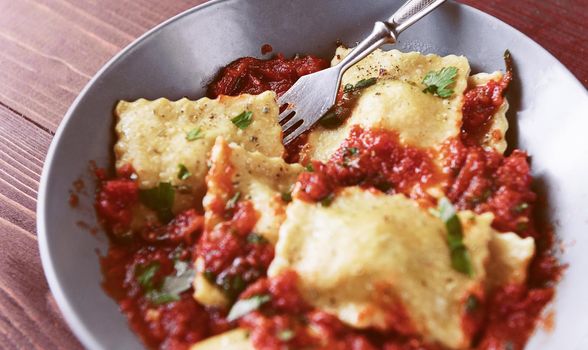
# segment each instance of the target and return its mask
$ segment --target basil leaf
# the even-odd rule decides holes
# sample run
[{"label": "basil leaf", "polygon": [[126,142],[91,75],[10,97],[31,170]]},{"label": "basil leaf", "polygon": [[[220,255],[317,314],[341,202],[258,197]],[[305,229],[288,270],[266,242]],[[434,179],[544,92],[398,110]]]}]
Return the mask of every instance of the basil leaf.
[{"label": "basil leaf", "polygon": [[268,243],[268,240],[263,236],[259,235],[255,233],[250,233],[247,237],[247,239],[246,239],[248,243],[257,244],[264,244]]},{"label": "basil leaf", "polygon": [[438,96],[442,98],[448,98],[455,92],[449,87],[455,83],[458,69],[452,66],[450,67],[445,67],[438,71],[431,71],[427,73],[422,82],[426,87],[423,92],[432,94]]},{"label": "basil leaf", "polygon": [[178,166],[179,170],[178,173],[177,178],[181,180],[185,180],[189,178],[191,175],[191,174],[185,165],[180,163]]},{"label": "basil leaf", "polygon": [[139,191],[139,196],[140,200],[144,205],[153,210],[156,211],[160,220],[165,223],[169,222],[173,217],[172,209],[175,193],[172,185],[167,182],[161,182],[157,187]]},{"label": "basil leaf", "polygon": [[447,240],[450,251],[451,262],[452,268],[471,277],[474,273],[469,254],[466,247],[463,242],[463,234],[461,222],[460,222],[454,207],[447,198],[443,197],[439,201],[438,207],[439,211],[439,216],[444,223],[447,231]]},{"label": "basil leaf", "polygon": [[264,304],[271,300],[271,295],[266,294],[252,296],[251,298],[238,300],[232,307],[226,319],[230,322],[234,321],[248,314],[249,313],[258,309]]},{"label": "basil leaf", "polygon": [[240,129],[242,130],[246,128],[251,124],[253,120],[252,121],[253,112],[249,111],[245,111],[243,112],[237,116],[231,119],[231,122]]},{"label": "basil leaf", "polygon": [[204,133],[201,130],[201,128],[195,128],[191,130],[186,134],[186,140],[189,141],[194,141],[200,139],[204,137]]}]

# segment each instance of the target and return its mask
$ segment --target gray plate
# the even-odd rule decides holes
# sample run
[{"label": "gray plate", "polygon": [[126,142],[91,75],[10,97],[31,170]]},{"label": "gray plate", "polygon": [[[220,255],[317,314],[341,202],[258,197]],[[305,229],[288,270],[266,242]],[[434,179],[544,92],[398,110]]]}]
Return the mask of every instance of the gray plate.
[{"label": "gray plate", "polygon": [[[108,242],[104,234],[92,235],[76,226],[77,221],[95,224],[91,195],[82,196],[79,209],[72,210],[66,201],[73,182],[81,176],[89,187],[94,183],[88,171],[88,161],[95,160],[101,167],[110,165],[113,140],[113,107],[118,99],[201,97],[204,87],[218,68],[241,56],[260,56],[260,46],[265,43],[273,45],[275,51],[291,55],[298,53],[314,53],[328,58],[333,54],[337,38],[351,46],[368,33],[374,20],[386,18],[401,4],[398,0],[335,0],[323,1],[227,0],[212,2],[186,12],[164,23],[137,40],[108,63],[89,83],[70,108],[59,128],[49,150],[41,181],[38,202],[38,234],[43,265],[50,287],[67,322],[84,345],[91,349],[133,349],[141,347],[114,303],[103,292],[100,286],[101,278],[96,250],[105,251]],[[510,141],[516,141],[533,156],[533,168],[540,190],[550,199],[550,217],[567,248],[563,259],[571,265],[557,289],[555,328],[551,333],[537,332],[527,349],[588,349],[587,326],[578,320],[588,314],[588,285],[585,268],[588,264],[588,209],[588,188],[585,177],[588,172],[588,124],[586,91],[560,63],[537,44],[507,25],[485,14],[463,5],[448,3],[400,36],[399,49],[442,54],[463,54],[469,58],[475,71],[491,72],[503,68],[502,56],[505,49],[510,49],[516,62],[517,79],[511,92]]]}]

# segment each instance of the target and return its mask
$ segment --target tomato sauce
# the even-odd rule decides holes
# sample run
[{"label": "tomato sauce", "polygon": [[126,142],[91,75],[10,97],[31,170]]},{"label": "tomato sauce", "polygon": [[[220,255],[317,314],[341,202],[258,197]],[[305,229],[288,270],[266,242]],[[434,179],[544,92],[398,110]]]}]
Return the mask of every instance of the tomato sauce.
[{"label": "tomato sauce", "polygon": [[469,146],[482,144],[483,136],[488,132],[493,115],[495,114],[503,103],[505,93],[513,77],[511,57],[507,50],[505,54],[506,70],[506,74],[499,80],[490,80],[487,84],[470,88],[464,93],[464,103],[462,108],[463,116],[463,120],[461,130],[461,137],[463,142]]},{"label": "tomato sauce", "polygon": [[315,309],[308,305],[297,290],[297,274],[292,271],[287,271],[275,277],[268,279],[263,279],[251,286],[242,294],[241,298],[245,299],[255,296],[270,296],[270,300],[257,310],[246,315],[239,320],[239,325],[249,330],[251,335],[251,340],[256,349],[263,350],[282,349],[286,348],[293,349],[307,348],[312,349],[337,349],[370,350],[374,349],[401,350],[441,350],[433,344],[427,344],[415,338],[406,337],[390,334],[384,335],[372,330],[356,330],[344,324],[334,316],[322,311]]},{"label": "tomato sauce", "polygon": [[233,96],[246,93],[249,94],[259,94],[265,91],[271,90],[280,95],[287,91],[300,77],[329,67],[329,62],[323,59],[313,56],[297,56],[291,59],[287,59],[281,53],[270,59],[266,60],[257,59],[252,57],[239,58],[222,69],[212,83],[208,86],[207,96],[211,98],[215,98],[220,95],[229,95]]},{"label": "tomato sauce", "polygon": [[236,204],[229,220],[215,225],[210,231],[206,231],[199,242],[197,250],[197,257],[201,257],[204,263],[205,277],[211,282],[219,286],[230,299],[235,299],[249,284],[266,275],[266,271],[274,256],[273,246],[263,237],[252,232],[258,215],[250,201],[243,201]]},{"label": "tomato sauce", "polygon": [[433,162],[434,154],[429,151],[409,146],[401,145],[397,134],[390,131],[373,129],[367,130],[355,125],[351,131],[349,136],[326,164],[316,161],[312,161],[312,171],[306,172],[300,176],[296,185],[296,195],[302,199],[315,202],[327,199],[337,188],[358,185],[366,187],[375,188],[387,193],[402,193],[414,199],[432,200],[426,191],[427,187],[437,182],[442,175],[436,168]]},{"label": "tomato sauce", "polygon": [[[132,231],[133,211],[140,202],[140,192],[131,166],[119,167],[116,177],[109,177],[104,169],[95,169],[99,183],[94,207],[111,240],[110,250],[101,259],[104,290],[118,302],[131,327],[150,348],[185,349],[198,341],[239,326],[249,329],[254,346],[258,349],[298,348],[331,349],[439,350],[443,348],[412,335],[410,324],[400,309],[389,316],[399,324],[398,331],[385,334],[372,330],[357,330],[347,326],[330,314],[313,308],[304,300],[296,288],[298,275],[291,271],[269,279],[265,273],[274,255],[273,246],[253,231],[259,215],[250,201],[225,198],[233,190],[230,178],[231,169],[218,169],[218,186],[225,195],[210,201],[211,218],[205,220],[201,212],[191,209],[177,215],[168,223],[151,223],[138,230]],[[513,231],[523,237],[531,236],[536,240],[537,252],[529,269],[529,277],[526,285],[508,285],[468,303],[478,306],[465,311],[464,327],[475,339],[473,346],[476,350],[522,349],[537,323],[544,306],[554,297],[554,285],[563,270],[551,251],[554,240],[554,233],[541,227],[536,219],[537,197],[531,188],[532,180],[527,154],[517,149],[507,156],[481,148],[482,135],[486,134],[492,116],[504,101],[504,94],[513,76],[508,61],[506,74],[502,79],[466,90],[463,108],[464,118],[460,137],[447,142],[440,155],[430,150],[402,145],[397,134],[391,131],[354,127],[349,137],[327,163],[313,161],[299,177],[293,194],[298,198],[328,205],[339,188],[357,185],[391,194],[402,193],[428,206],[434,206],[436,201],[427,191],[432,186],[440,185],[458,209],[494,213],[493,227],[501,232]],[[222,69],[208,88],[208,96],[213,98],[219,95],[257,94],[269,89],[282,95],[299,77],[328,67],[328,62],[313,56],[286,58],[279,54],[267,61],[248,57],[238,59]],[[270,300],[234,323],[226,320],[228,310],[204,307],[194,300],[191,284],[176,295],[160,295],[166,279],[179,274],[178,263],[191,268],[197,257],[204,261],[205,277],[222,289],[231,301],[267,294]],[[327,127],[339,126],[352,111],[358,93],[353,87],[343,87],[332,114],[323,124]],[[289,150],[286,159],[296,163],[307,141],[303,136]],[[433,161],[441,156],[446,161],[439,170]]]}]

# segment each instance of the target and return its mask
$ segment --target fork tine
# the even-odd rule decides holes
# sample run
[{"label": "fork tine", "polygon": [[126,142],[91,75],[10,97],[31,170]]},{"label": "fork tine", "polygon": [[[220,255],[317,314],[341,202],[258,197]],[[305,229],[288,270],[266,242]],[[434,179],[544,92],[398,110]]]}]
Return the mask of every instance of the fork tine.
[{"label": "fork tine", "polygon": [[283,112],[279,114],[278,121],[280,124],[290,115],[294,112],[296,112],[292,109],[288,108],[287,109],[283,111]]},{"label": "fork tine", "polygon": [[282,129],[285,133],[286,132],[293,126],[297,123],[299,123],[302,119],[300,118],[298,113],[297,113],[289,120],[283,125],[282,124]]},{"label": "fork tine", "polygon": [[303,133],[307,129],[306,124],[303,123],[296,128],[292,130],[292,132],[286,136],[283,140],[283,144],[286,145],[287,145]]}]

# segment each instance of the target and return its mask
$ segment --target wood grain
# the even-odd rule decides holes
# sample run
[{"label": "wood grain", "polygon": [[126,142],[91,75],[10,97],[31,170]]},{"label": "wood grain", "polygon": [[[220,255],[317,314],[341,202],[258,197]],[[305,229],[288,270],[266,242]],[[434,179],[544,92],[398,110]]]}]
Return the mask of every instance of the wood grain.
[{"label": "wood grain", "polygon": [[[0,241],[3,247],[0,252],[0,348],[15,349],[75,349],[81,347],[65,325],[49,292],[40,263],[35,230],[35,211],[37,191],[42,165],[53,133],[68,107],[86,83],[105,62],[134,39],[165,19],[205,1],[195,0],[0,0]],[[545,47],[566,65],[584,84],[588,87],[588,66],[585,61],[588,27],[588,0],[554,0],[548,1],[526,0],[460,0],[502,19],[528,35]]]},{"label": "wood grain", "polygon": [[4,247],[0,251],[0,328],[1,347],[8,349],[70,349],[79,347],[79,344],[65,325],[48,289],[41,267],[35,230],[35,214],[36,196],[41,168],[51,138],[50,134],[4,107],[0,107],[0,186],[0,241]]}]

